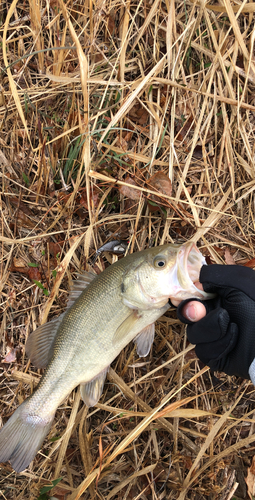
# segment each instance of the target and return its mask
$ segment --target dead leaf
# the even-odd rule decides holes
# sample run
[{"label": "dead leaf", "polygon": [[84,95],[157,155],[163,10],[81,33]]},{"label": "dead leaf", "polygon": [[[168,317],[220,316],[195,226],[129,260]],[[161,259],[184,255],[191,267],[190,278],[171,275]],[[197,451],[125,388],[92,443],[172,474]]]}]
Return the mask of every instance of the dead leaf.
[{"label": "dead leaf", "polygon": [[[158,191],[158,192],[168,196],[172,196],[172,185],[170,179],[164,172],[160,171],[154,174],[147,182],[148,188],[154,191]],[[149,195],[148,200],[148,204],[149,208],[152,212],[159,209],[160,206],[169,206],[165,199],[155,195]],[[155,208],[155,203],[158,205]]]},{"label": "dead leaf", "polygon": [[[139,200],[142,193],[139,189],[134,189],[131,187],[127,185],[122,185],[119,189],[120,193],[124,196],[130,199],[135,200]],[[133,178],[129,176],[127,176],[125,180],[126,183],[129,184],[136,186],[138,186],[137,185]]]},{"label": "dead leaf", "polygon": [[245,263],[244,266],[247,267],[254,268],[255,266],[255,258],[254,258],[250,260]]},{"label": "dead leaf", "polygon": [[202,146],[198,145],[194,148],[192,156],[199,159],[202,158],[203,158],[203,151]]},{"label": "dead leaf", "polygon": [[53,11],[57,11],[55,10],[57,9],[59,4],[58,1],[59,0],[50,0],[49,4],[52,10],[53,8]]},{"label": "dead leaf", "polygon": [[185,468],[189,470],[191,469],[193,461],[192,463],[192,461],[191,457],[186,455],[183,455],[182,458],[184,465]]},{"label": "dead leaf", "polygon": [[18,272],[26,274],[28,274],[28,268],[26,267],[20,267],[12,265],[12,266],[9,267],[9,271],[12,272]]},{"label": "dead leaf", "polygon": [[128,145],[126,139],[123,137],[118,136],[118,138],[116,142],[116,145],[122,149],[122,150],[126,152],[128,148]]},{"label": "dead leaf", "polygon": [[236,265],[236,263],[233,257],[230,252],[229,248],[228,247],[225,249],[224,258],[225,256],[225,261],[227,265]]},{"label": "dead leaf", "polygon": [[130,110],[128,114],[132,120],[140,125],[144,125],[146,124],[148,120],[149,114],[146,108],[144,108],[138,101]]},{"label": "dead leaf", "polygon": [[15,133],[16,133],[17,136],[23,139],[25,138],[27,134],[25,129],[16,129]]},{"label": "dead leaf", "polygon": [[66,498],[67,493],[68,493],[72,490],[67,487],[63,488],[63,487],[56,485],[58,486],[55,486],[53,491],[54,497],[55,498],[57,498],[59,500],[65,500]]},{"label": "dead leaf", "polygon": [[14,257],[13,260],[13,265],[16,267],[23,268],[21,267],[26,267],[26,262],[25,264],[24,258],[23,260],[20,256],[19,258]]},{"label": "dead leaf", "polygon": [[1,149],[0,151],[0,165],[3,165],[8,166],[9,163],[4,154]]},{"label": "dead leaf", "polygon": [[11,197],[13,198],[10,198],[11,204],[16,208],[16,212],[15,216],[17,220],[18,225],[24,227],[34,228],[34,222],[28,218],[33,216],[33,214],[29,207],[21,200],[15,197]]},{"label": "dead leaf", "polygon": [[17,221],[19,226],[32,228],[33,229],[35,225],[35,223],[30,220],[21,210],[19,210],[17,216]]},{"label": "dead leaf", "polygon": [[12,363],[16,361],[16,356],[17,348],[13,348],[13,346],[6,355],[4,359],[4,360],[1,361],[4,363]]},{"label": "dead leaf", "polygon": [[52,241],[49,241],[48,246],[50,255],[51,254],[55,259],[57,255],[61,253],[63,245],[64,245],[65,241],[64,240],[56,243]]},{"label": "dead leaf", "polygon": [[187,119],[183,125],[182,125],[180,121],[179,121],[178,125],[179,131],[176,137],[176,140],[180,141],[184,141],[183,140],[187,134],[189,132],[193,129],[192,124],[194,124],[194,119],[192,115],[190,115]]},{"label": "dead leaf", "polygon": [[251,468],[248,468],[247,478],[246,476],[245,481],[247,485],[247,491],[249,496],[251,500],[253,500],[255,495],[255,456],[253,456]]},{"label": "dead leaf", "polygon": [[14,265],[11,265],[9,269],[10,272],[20,272],[20,273],[28,275],[28,276],[31,281],[35,280],[37,281],[41,281],[42,277],[38,267],[18,267]]},{"label": "dead leaf", "polygon": [[36,267],[30,267],[28,270],[28,275],[30,280],[32,281],[37,280],[35,281],[40,281],[42,280],[42,276],[38,268]]},{"label": "dead leaf", "polygon": [[166,195],[171,196],[172,192],[172,186],[171,182],[169,178],[164,172],[160,171],[154,174],[148,181],[148,185],[149,185],[151,189],[154,189]]},{"label": "dead leaf", "polygon": [[115,19],[114,19],[113,15],[109,14],[107,22],[107,27],[109,31],[109,32],[112,36],[116,27]]},{"label": "dead leaf", "polygon": [[13,196],[13,197],[10,198],[11,204],[20,211],[21,211],[28,216],[31,217],[33,216],[33,212],[30,209],[28,205],[21,200],[17,199],[19,198]]},{"label": "dead leaf", "polygon": [[[101,193],[100,189],[95,185],[92,187],[94,188],[90,190],[90,202],[91,208],[97,208],[99,203],[99,196]],[[88,209],[88,205],[87,194],[85,190],[82,190],[81,194],[80,192],[80,196],[81,197],[77,196],[76,201],[76,205],[80,207],[85,208],[86,212]]]},{"label": "dead leaf", "polygon": [[16,292],[17,291],[13,290],[8,294],[7,303],[13,308],[16,302]]},{"label": "dead leaf", "polygon": [[124,138],[127,144],[131,139],[132,139],[134,127],[130,124],[129,127],[130,131],[128,132],[125,133],[127,134],[124,134]]}]

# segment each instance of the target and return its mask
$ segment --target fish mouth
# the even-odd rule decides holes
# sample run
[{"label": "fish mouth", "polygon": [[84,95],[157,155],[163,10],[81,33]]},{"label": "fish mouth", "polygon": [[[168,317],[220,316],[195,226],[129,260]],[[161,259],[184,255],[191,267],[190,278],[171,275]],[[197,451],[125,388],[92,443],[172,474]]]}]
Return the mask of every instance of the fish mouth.
[{"label": "fish mouth", "polygon": [[194,283],[199,281],[200,271],[202,266],[207,264],[206,263],[205,259],[201,253],[193,242],[189,242],[181,246],[177,258],[177,276],[180,287],[180,296],[182,299],[195,297],[200,298],[210,298],[208,294],[202,290],[197,288]]},{"label": "fish mouth", "polygon": [[193,283],[193,284],[198,281],[199,281],[200,271],[202,266],[207,264],[206,263],[205,259],[194,243],[192,242],[186,251],[187,256],[186,259],[186,270],[187,272],[189,277]]}]

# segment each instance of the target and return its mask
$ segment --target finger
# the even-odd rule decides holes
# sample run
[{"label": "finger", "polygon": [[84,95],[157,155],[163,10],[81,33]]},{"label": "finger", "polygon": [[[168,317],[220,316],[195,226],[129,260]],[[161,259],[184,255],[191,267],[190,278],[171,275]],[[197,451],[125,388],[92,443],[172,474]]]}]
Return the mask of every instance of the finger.
[{"label": "finger", "polygon": [[[178,305],[177,310],[177,316],[180,321],[185,324],[193,325],[194,322],[199,321],[201,317],[203,319],[210,310],[209,308],[208,310],[208,303],[213,301],[211,300],[207,301],[203,301],[197,298],[193,298],[189,299],[184,300]],[[194,308],[196,309],[188,311],[188,304],[189,305],[196,307]],[[187,314],[187,310],[189,315],[188,316],[193,319],[188,319]],[[202,307],[198,306],[197,308],[197,304],[201,304]],[[215,309],[215,307],[213,304],[213,309]]]},{"label": "finger", "polygon": [[182,301],[182,300],[171,298],[170,298],[172,305],[177,307]]},{"label": "finger", "polygon": [[226,356],[233,350],[236,345],[238,338],[238,328],[236,324],[230,323],[225,335],[221,337],[214,341],[206,343],[207,342],[197,344],[195,350],[198,357],[202,361],[213,369],[215,370],[224,371],[230,375],[229,368],[226,372],[224,368],[227,368],[227,361]]},{"label": "finger", "polygon": [[191,343],[195,344],[206,343],[211,342],[212,343],[224,337],[225,337],[230,321],[229,315],[227,311],[222,308],[218,308],[211,311],[203,318],[199,322],[189,323],[187,330],[188,339]]},{"label": "finger", "polygon": [[187,303],[186,303],[181,311],[182,315],[190,321],[195,322],[199,321],[201,319],[206,316],[206,310],[205,306],[201,302],[195,301],[191,301]]}]

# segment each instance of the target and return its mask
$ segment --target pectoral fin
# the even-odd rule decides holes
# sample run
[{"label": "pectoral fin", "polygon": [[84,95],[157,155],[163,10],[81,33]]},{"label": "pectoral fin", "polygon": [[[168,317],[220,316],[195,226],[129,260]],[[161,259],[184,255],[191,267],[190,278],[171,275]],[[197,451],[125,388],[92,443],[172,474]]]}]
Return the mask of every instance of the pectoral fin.
[{"label": "pectoral fin", "polygon": [[38,327],[35,331],[31,333],[26,343],[25,350],[32,363],[38,368],[45,368],[47,365],[51,357],[53,344],[57,333],[58,328],[62,320],[65,313],[62,313],[58,318]]},{"label": "pectoral fin", "polygon": [[149,353],[154,340],[155,332],[155,323],[153,323],[144,328],[135,338],[134,341],[136,345],[138,357],[144,357],[148,355]]},{"label": "pectoral fin", "polygon": [[88,407],[92,407],[97,403],[100,398],[102,394],[106,376],[109,368],[108,366],[106,369],[101,372],[98,376],[89,382],[80,384],[80,388],[81,396],[84,402]]},{"label": "pectoral fin", "polygon": [[135,310],[131,312],[131,313],[121,324],[117,329],[113,337],[113,345],[117,344],[118,343],[123,340],[123,339],[135,326],[138,320],[141,316],[138,314],[137,310]]}]

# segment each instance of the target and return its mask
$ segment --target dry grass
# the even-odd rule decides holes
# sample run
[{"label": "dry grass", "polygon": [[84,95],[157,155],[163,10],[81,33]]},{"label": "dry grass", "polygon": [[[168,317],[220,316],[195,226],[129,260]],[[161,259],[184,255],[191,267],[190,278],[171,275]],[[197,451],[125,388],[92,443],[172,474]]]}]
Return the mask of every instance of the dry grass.
[{"label": "dry grass", "polygon": [[[77,1],[51,0],[47,2],[15,0],[1,5],[2,71],[0,102],[1,135],[0,139],[1,189],[1,330],[2,350],[0,407],[4,421],[34,388],[42,374],[27,362],[24,352],[25,340],[33,328],[64,310],[71,278],[75,271],[91,267],[97,249],[110,239],[129,239],[130,251],[140,250],[152,244],[193,239],[210,262],[229,263],[232,258],[241,265],[254,258],[255,114],[254,3],[225,0],[218,4],[193,1]],[[158,322],[154,347],[148,358],[139,360],[132,345],[127,346],[114,363],[99,404],[88,411],[80,401],[79,392],[74,392],[59,408],[49,437],[29,468],[23,473],[15,475],[8,463],[1,466],[0,493],[4,499],[48,499],[52,492],[39,496],[42,488],[61,476],[61,481],[52,491],[56,499],[180,499],[248,499],[244,479],[254,454],[254,389],[251,383],[219,374],[219,383],[216,387],[208,371],[199,364],[191,347],[187,346],[184,328],[171,311]],[[151,177],[158,171],[164,172],[172,181],[172,193],[162,185],[161,196],[155,199],[156,186]],[[117,257],[104,253],[93,267],[98,272]]]}]

